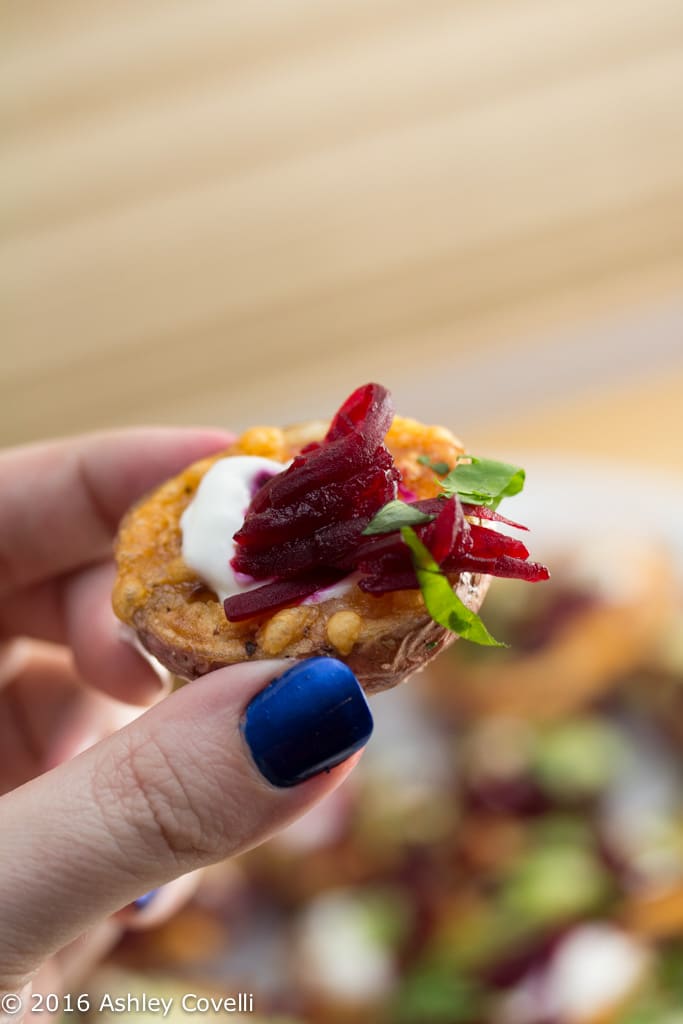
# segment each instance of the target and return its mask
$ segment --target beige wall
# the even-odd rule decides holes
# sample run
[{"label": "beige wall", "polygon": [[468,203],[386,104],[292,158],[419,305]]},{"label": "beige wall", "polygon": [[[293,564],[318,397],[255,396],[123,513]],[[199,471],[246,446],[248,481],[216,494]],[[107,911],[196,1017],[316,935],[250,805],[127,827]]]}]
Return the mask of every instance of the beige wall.
[{"label": "beige wall", "polygon": [[393,387],[402,410],[449,423],[472,444],[620,451],[627,449],[683,470],[676,433],[683,394],[683,6],[679,0],[611,0],[556,3],[545,0],[274,0],[270,2],[24,2],[1,6],[2,221],[0,437],[5,444],[75,430],[140,421],[213,422],[234,425],[326,414],[355,384],[374,377]]}]

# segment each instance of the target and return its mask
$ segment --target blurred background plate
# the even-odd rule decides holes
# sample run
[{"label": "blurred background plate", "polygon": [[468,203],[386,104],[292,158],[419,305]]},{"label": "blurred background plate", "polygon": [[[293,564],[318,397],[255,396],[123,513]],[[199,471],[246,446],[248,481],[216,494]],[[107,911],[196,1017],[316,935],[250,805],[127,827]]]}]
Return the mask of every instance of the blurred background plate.
[{"label": "blurred background plate", "polygon": [[[561,453],[551,457],[509,450],[507,456],[526,469],[525,490],[508,505],[510,515],[529,527],[528,546],[539,559],[553,551],[568,549],[583,562],[592,555],[596,562],[596,574],[600,573],[600,545],[608,545],[603,557],[610,558],[610,567],[619,548],[624,566],[628,565],[630,557],[629,540],[660,546],[668,553],[673,569],[683,582],[683,478],[660,468],[646,459],[635,458],[629,463],[607,458],[598,461],[589,451],[585,458],[569,457]],[[588,548],[587,556],[581,555],[582,545]]]}]

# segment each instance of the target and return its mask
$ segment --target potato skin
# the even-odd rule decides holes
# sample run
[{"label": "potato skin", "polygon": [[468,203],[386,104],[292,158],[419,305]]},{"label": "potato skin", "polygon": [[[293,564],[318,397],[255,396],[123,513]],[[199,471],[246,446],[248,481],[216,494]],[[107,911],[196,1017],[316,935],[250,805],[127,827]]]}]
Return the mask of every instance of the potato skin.
[{"label": "potato skin", "polygon": [[[249,660],[277,657],[296,660],[322,654],[341,658],[351,667],[368,694],[390,688],[425,665],[456,638],[429,617],[419,591],[401,591],[377,597],[365,594],[356,586],[345,595],[308,605],[301,605],[239,623],[228,623],[221,602],[182,561],[180,519],[205,472],[221,457],[246,453],[286,461],[312,440],[323,437],[328,424],[316,421],[287,428],[257,427],[246,432],[226,452],[195,463],[134,506],[121,523],[115,550],[118,572],[113,594],[113,607],[118,617],[135,630],[144,647],[175,675],[190,680],[221,667]],[[445,428],[424,426],[415,421],[396,417],[385,441],[403,475],[403,483],[420,498],[438,494],[438,483],[432,472],[417,461],[419,454],[452,464],[464,448]],[[474,611],[481,606],[490,578],[464,573],[452,579],[459,597]]]}]

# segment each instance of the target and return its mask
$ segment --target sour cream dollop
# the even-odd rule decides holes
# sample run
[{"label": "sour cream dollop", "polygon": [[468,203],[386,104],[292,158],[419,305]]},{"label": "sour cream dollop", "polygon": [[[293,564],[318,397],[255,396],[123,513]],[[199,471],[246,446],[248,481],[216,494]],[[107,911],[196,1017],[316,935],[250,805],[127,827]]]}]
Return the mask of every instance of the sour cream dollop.
[{"label": "sour cream dollop", "polygon": [[183,513],[180,523],[182,534],[182,555],[185,562],[217,595],[222,602],[229,597],[262,585],[267,580],[256,580],[235,572],[230,564],[235,552],[234,535],[241,527],[252,497],[257,478],[264,474],[277,474],[286,468],[286,464],[258,456],[243,455],[227,457],[219,460],[204,475],[193,499]]}]

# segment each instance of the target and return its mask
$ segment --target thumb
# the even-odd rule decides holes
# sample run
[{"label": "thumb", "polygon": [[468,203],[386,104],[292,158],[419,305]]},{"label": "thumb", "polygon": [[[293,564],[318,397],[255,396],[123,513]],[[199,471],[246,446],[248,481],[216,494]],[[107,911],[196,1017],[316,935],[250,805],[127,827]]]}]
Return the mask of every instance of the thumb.
[{"label": "thumb", "polygon": [[44,959],[96,922],[144,893],[184,873],[241,852],[262,841],[301,814],[341,782],[357,759],[350,757],[365,745],[372,730],[372,717],[360,686],[345,664],[330,658],[316,658],[287,667],[287,662],[263,661],[222,669],[189,684],[104,741],[75,758],[0,799],[0,832],[5,843],[0,874],[0,990],[17,990]]}]

